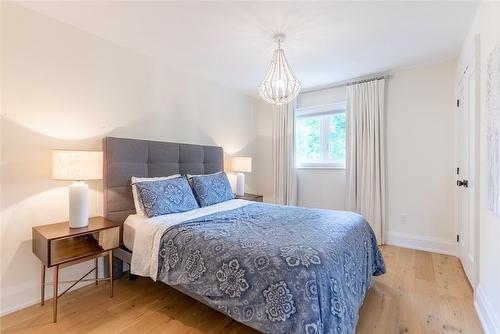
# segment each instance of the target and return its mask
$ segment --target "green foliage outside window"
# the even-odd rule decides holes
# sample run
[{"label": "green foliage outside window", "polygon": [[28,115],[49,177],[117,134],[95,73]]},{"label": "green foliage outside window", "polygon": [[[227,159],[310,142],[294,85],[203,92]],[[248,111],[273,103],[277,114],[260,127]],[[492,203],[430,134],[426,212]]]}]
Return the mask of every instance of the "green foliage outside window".
[{"label": "green foliage outside window", "polygon": [[344,163],[346,158],[346,116],[345,112],[331,114],[306,116],[297,117],[296,122],[296,158],[299,163],[312,163],[316,162],[327,163],[333,162],[338,163]]},{"label": "green foliage outside window", "polygon": [[296,138],[297,158],[296,156],[297,161],[312,161],[320,159],[320,119],[317,117],[301,117],[297,119],[296,126]]},{"label": "green foliage outside window", "polygon": [[345,113],[338,113],[329,116],[329,144],[328,159],[332,161],[339,161],[344,162],[346,158],[346,120]]}]

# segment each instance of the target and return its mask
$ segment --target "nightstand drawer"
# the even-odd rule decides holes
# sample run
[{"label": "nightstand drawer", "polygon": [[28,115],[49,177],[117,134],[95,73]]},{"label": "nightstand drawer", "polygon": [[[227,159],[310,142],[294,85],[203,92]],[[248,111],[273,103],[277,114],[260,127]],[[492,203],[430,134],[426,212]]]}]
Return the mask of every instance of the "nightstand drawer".
[{"label": "nightstand drawer", "polygon": [[120,246],[120,227],[116,227],[98,231],[91,233],[55,239],[49,241],[49,267],[54,265],[63,263],[99,253],[116,248]]}]

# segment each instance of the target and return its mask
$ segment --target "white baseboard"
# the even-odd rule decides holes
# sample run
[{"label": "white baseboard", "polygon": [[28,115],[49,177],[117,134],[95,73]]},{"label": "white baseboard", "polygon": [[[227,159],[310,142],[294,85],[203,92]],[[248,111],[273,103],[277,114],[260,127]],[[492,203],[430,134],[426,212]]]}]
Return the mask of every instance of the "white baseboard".
[{"label": "white baseboard", "polygon": [[40,300],[38,299],[34,299],[21,303],[23,304],[17,304],[14,306],[6,308],[2,308],[0,312],[0,317],[2,317],[9,314],[34,305],[40,303]]},{"label": "white baseboard", "polygon": [[407,248],[443,254],[456,256],[456,242],[447,239],[425,236],[396,232],[392,232],[388,231],[385,236],[385,244]]},{"label": "white baseboard", "polygon": [[[8,288],[2,287],[0,295],[0,316],[6,315],[30,306],[35,305],[40,303],[40,281],[30,281]],[[72,267],[61,270],[59,276],[60,281],[77,279],[92,269],[94,262],[91,260]],[[50,302],[52,295],[52,284],[47,284],[45,290],[45,300]],[[72,291],[93,283],[90,281],[77,283],[71,290]],[[46,282],[52,281],[52,267],[46,270]],[[73,283],[60,283],[59,287],[59,291],[63,291]],[[99,272],[102,273],[104,272],[103,262],[99,260]]]},{"label": "white baseboard", "polygon": [[478,315],[484,331],[487,334],[500,334],[500,320],[497,315],[494,311],[485,293],[481,287],[481,285],[479,285],[476,290],[474,305]]},{"label": "white baseboard", "polygon": [[[0,317],[17,311],[40,303],[40,283],[32,283],[32,284],[20,287],[6,294],[2,295],[1,300]],[[52,298],[52,286],[47,284],[45,295],[46,305],[51,303],[50,299]],[[90,284],[94,282],[81,282],[71,289],[75,290]],[[69,283],[61,283],[59,287],[62,292],[72,284]]]}]

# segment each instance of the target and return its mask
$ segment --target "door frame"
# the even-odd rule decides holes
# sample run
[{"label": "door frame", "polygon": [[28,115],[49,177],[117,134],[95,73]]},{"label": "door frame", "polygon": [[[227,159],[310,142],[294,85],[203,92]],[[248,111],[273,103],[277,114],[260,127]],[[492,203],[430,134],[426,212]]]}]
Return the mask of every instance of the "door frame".
[{"label": "door frame", "polygon": [[[479,116],[480,108],[480,59],[479,55],[480,45],[479,34],[472,39],[471,43],[464,48],[464,52],[459,59],[458,66],[458,70],[455,87],[455,102],[457,101],[462,80],[465,79],[465,74],[470,65],[474,68],[474,111],[469,113],[469,121],[473,124],[469,128],[470,132],[469,139],[469,146],[473,153],[468,156],[473,158],[469,161],[470,178],[473,186],[469,199],[469,208],[472,212],[468,217],[472,217],[472,221],[474,233],[473,239],[474,247],[474,264],[472,270],[472,281],[470,283],[475,293],[479,280],[479,253],[480,249],[479,244],[479,213],[480,173],[479,159],[480,151],[480,120]],[[454,180],[457,180],[456,169],[458,161],[457,150],[458,133],[457,110],[458,106],[454,104],[455,149],[454,156],[455,165],[453,170]],[[455,195],[454,206],[454,222],[456,235],[460,235],[460,228],[457,215],[458,209],[458,190],[455,186],[454,195]],[[460,260],[460,250],[457,242],[456,249],[456,255]]]}]

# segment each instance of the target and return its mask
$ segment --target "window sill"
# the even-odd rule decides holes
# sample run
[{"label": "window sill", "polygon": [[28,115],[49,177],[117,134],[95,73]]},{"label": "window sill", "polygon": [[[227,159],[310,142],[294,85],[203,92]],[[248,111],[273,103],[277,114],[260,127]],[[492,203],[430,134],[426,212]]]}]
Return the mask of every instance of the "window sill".
[{"label": "window sill", "polygon": [[335,166],[299,166],[295,168],[299,170],[343,170],[347,169],[345,167]]}]

